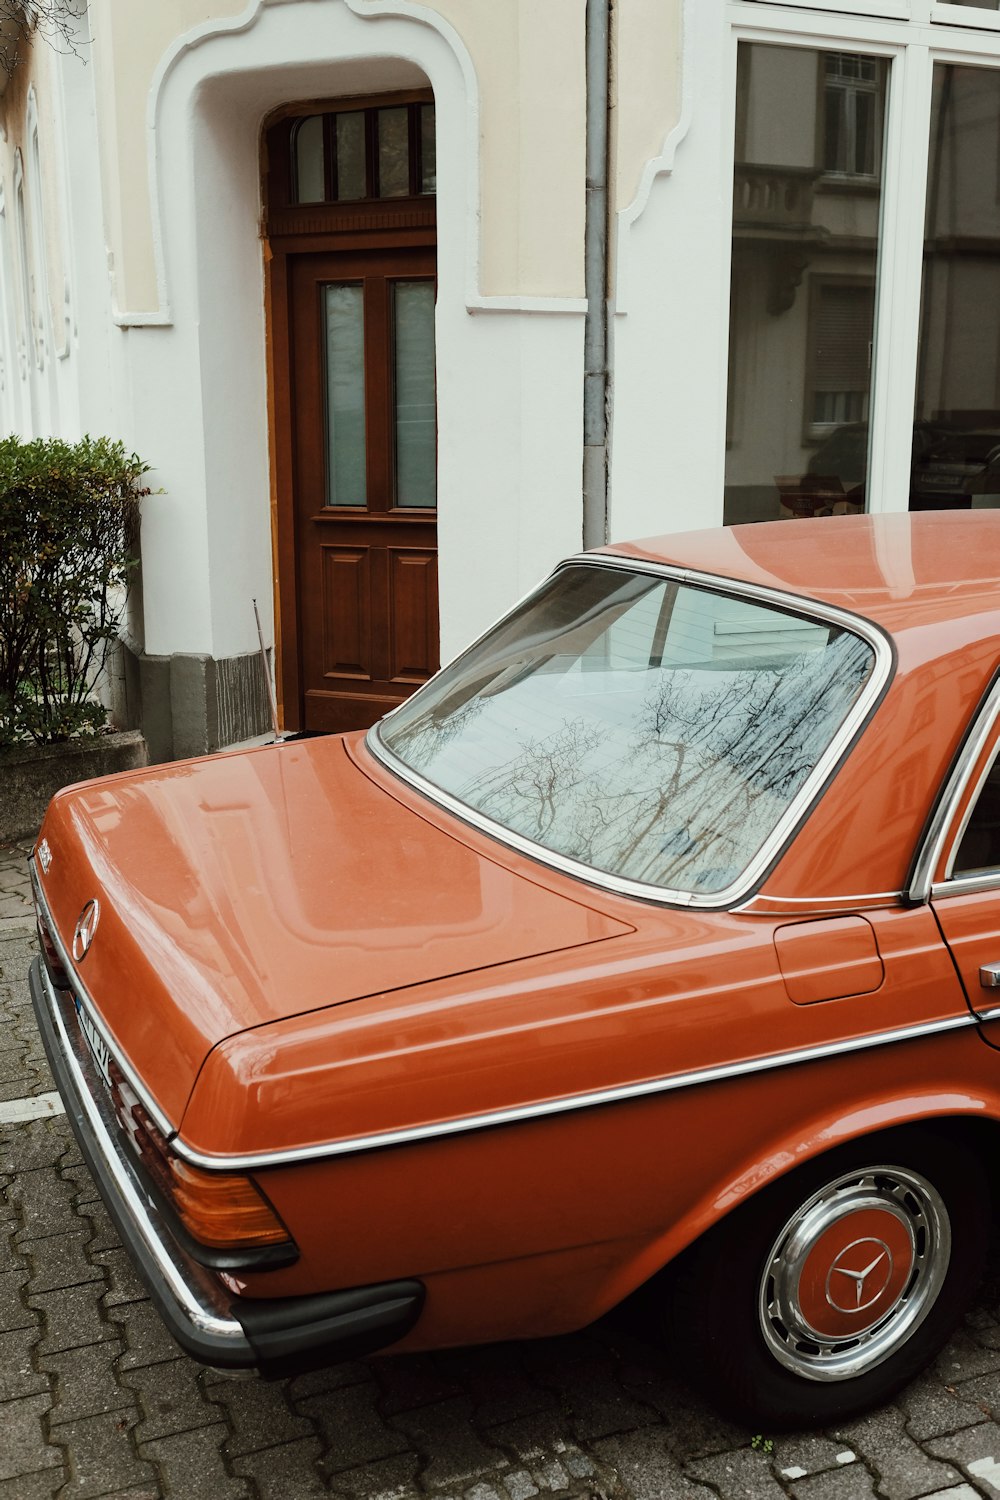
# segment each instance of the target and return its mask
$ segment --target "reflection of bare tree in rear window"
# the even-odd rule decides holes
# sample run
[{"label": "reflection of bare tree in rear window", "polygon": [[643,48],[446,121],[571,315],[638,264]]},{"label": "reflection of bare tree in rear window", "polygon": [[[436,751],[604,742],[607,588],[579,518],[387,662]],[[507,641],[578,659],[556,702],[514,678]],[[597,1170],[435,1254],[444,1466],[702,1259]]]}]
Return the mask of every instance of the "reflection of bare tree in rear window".
[{"label": "reflection of bare tree in rear window", "polygon": [[778,607],[623,569],[571,566],[393,715],[378,732],[386,745],[428,781],[513,833],[592,868],[663,888],[704,893],[724,890],[738,879],[825,751],[871,670],[872,648],[851,633]]}]

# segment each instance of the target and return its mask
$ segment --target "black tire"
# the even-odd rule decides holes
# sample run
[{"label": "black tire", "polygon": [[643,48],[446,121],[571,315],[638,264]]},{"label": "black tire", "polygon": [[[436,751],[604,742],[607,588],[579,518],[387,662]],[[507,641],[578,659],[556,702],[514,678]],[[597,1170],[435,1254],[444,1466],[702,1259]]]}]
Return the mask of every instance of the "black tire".
[{"label": "black tire", "polygon": [[982,1164],[966,1140],[922,1127],[895,1130],[841,1147],[787,1175],[730,1215],[685,1254],[673,1280],[672,1321],[688,1348],[690,1375],[712,1402],[740,1419],[773,1430],[824,1425],[886,1401],[921,1370],[945,1342],[973,1296],[982,1275],[990,1223],[990,1194]]}]

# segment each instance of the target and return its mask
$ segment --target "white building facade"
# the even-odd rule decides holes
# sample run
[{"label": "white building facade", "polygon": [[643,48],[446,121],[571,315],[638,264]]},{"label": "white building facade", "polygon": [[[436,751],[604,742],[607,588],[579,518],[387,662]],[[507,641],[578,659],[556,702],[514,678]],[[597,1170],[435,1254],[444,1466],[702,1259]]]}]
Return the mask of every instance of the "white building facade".
[{"label": "white building facade", "polygon": [[[261,610],[285,726],[306,731],[360,727],[392,705],[584,540],[584,379],[603,288],[601,495],[590,480],[587,541],[826,512],[995,503],[989,455],[1000,434],[1000,5],[922,1],[629,0],[612,8],[583,0],[200,0],[80,0],[75,50],[60,53],[39,40],[8,82],[0,112],[0,416],[7,431],[119,436],[154,469],[142,530],[142,585],[134,600],[123,711],[145,731],[154,759],[199,752],[250,737],[267,727],[252,600]],[[588,191],[587,139],[605,140],[607,198]],[[602,18],[609,21],[610,91],[593,60]]]}]

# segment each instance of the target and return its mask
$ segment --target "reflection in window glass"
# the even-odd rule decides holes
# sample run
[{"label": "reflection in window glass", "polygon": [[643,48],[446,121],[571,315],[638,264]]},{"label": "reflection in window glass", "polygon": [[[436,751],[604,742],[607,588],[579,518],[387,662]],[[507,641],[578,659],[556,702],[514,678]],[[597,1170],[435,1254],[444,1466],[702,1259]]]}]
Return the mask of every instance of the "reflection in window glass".
[{"label": "reflection in window glass", "polygon": [[875,296],[879,241],[882,137],[885,123],[888,76],[885,61],[860,53],[741,43],[738,56],[725,508],[725,523],[864,511],[865,507]]},{"label": "reflection in window glass", "polygon": [[432,103],[420,106],[421,193],[432,194],[436,192],[436,140],[435,107]]},{"label": "reflection in window glass", "polygon": [[921,311],[910,509],[1000,508],[1000,174],[1000,73],[991,69],[937,64],[933,79]]},{"label": "reflection in window glass", "polygon": [[947,3],[978,9],[989,10],[995,11],[1000,9],[1000,0],[947,0]]},{"label": "reflection in window glass", "polygon": [[365,141],[365,117],[362,111],[350,111],[335,116],[336,164],[336,196],[339,201],[350,201],[362,199],[367,196]]},{"label": "reflection in window glass", "polygon": [[403,107],[378,110],[377,115],[379,196],[383,198],[398,196],[406,196],[409,192],[409,110]]},{"label": "reflection in window glass", "polygon": [[381,724],[378,738],[403,762],[436,786],[510,831],[594,869],[675,891],[713,893],[733,887],[809,777],[873,669],[873,651],[852,633],[789,612],[617,568],[570,566],[560,571],[547,587]]},{"label": "reflection in window glass", "polygon": [[395,468],[395,504],[404,507],[432,507],[436,502],[436,443],[434,331],[434,283],[429,281],[396,283],[393,289]]},{"label": "reflection in window glass", "polygon": [[331,506],[363,506],[366,501],[363,289],[360,285],[335,284],[324,286],[326,333],[325,356],[327,504]]},{"label": "reflection in window glass", "polygon": [[1000,869],[1000,760],[995,760],[980,792],[955,858],[952,872],[955,877]]},{"label": "reflection in window glass", "polygon": [[303,119],[297,124],[294,134],[296,196],[299,203],[320,202],[325,199],[325,183],[323,129],[323,117],[318,115]]}]

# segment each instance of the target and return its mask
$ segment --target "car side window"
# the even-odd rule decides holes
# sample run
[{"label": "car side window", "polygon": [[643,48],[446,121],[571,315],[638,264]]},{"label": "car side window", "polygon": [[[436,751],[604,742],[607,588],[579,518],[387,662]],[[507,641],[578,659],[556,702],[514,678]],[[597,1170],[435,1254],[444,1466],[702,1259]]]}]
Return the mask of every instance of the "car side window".
[{"label": "car side window", "polygon": [[995,755],[987,777],[981,788],[955,856],[952,873],[955,878],[1000,868],[1000,755]]}]

